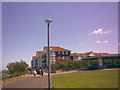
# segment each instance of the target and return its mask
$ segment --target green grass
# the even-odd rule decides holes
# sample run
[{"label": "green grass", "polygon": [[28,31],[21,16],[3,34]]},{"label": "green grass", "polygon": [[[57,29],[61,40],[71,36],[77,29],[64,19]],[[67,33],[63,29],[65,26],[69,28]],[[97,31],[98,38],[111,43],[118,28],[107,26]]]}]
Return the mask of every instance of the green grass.
[{"label": "green grass", "polygon": [[118,70],[101,70],[97,71],[88,72],[78,73],[64,75],[58,76],[52,76],[52,84],[53,84],[55,88],[118,88]]}]

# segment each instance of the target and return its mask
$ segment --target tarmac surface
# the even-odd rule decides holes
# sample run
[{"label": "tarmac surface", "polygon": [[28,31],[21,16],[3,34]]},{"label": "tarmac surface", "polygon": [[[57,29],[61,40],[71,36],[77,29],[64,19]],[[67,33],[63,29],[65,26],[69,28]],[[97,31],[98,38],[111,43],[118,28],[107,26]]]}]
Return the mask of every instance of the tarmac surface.
[{"label": "tarmac surface", "polygon": [[12,82],[5,85],[4,84],[2,88],[47,88],[47,76],[42,77],[38,76],[34,77],[35,76],[30,76],[23,78],[23,79]]}]

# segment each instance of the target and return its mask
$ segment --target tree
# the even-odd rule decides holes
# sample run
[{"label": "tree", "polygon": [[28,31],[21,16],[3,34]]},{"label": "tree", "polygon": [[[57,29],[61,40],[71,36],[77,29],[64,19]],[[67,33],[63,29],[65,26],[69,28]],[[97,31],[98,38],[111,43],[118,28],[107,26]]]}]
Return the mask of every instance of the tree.
[{"label": "tree", "polygon": [[51,64],[51,68],[54,69],[52,68],[59,69],[60,68],[58,64],[58,63],[54,64]]},{"label": "tree", "polygon": [[64,65],[65,62],[59,62],[58,64],[60,68],[64,68],[65,67],[65,63]]},{"label": "tree", "polygon": [[74,67],[80,68],[80,61],[74,61]]},{"label": "tree", "polygon": [[9,71],[7,70],[2,70],[2,73],[9,73]]},{"label": "tree", "polygon": [[12,74],[20,74],[24,72],[25,72],[25,71],[28,66],[28,64],[24,61],[21,60],[20,62],[13,62],[8,64],[7,67],[11,75]]},{"label": "tree", "polygon": [[15,73],[15,63],[11,62],[13,63],[9,63],[7,66],[8,69],[10,73]]}]

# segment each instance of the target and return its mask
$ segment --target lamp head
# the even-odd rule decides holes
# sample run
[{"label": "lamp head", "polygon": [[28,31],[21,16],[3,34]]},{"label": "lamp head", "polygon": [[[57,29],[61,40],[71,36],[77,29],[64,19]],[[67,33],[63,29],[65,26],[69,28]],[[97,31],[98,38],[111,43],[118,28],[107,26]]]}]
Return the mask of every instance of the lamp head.
[{"label": "lamp head", "polygon": [[51,23],[53,21],[50,19],[45,20],[46,23]]}]

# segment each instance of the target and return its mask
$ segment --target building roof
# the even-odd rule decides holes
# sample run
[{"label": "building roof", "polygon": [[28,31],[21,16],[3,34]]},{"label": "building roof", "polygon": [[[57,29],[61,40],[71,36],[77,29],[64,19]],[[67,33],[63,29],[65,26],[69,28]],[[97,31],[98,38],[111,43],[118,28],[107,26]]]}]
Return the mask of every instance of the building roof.
[{"label": "building roof", "polygon": [[36,57],[38,55],[39,56],[44,52],[42,51],[36,51]]},{"label": "building roof", "polygon": [[[71,51],[67,49],[66,49],[56,46],[50,46],[50,50],[55,51]],[[43,48],[48,51],[48,47],[46,46]]]},{"label": "building roof", "polygon": [[72,53],[69,55],[74,56],[78,56],[76,55],[83,56],[89,56],[92,52],[94,54],[92,51],[91,52],[81,53]]},{"label": "building roof", "polygon": [[71,53],[70,56],[76,56],[80,55],[80,56],[85,54],[79,53]]},{"label": "building roof", "polygon": [[120,56],[120,54],[105,54],[107,55],[102,55],[105,56]]},{"label": "building roof", "polygon": [[92,52],[93,51],[84,53],[85,56],[89,56],[91,53],[95,54]]},{"label": "building roof", "polygon": [[99,56],[104,55],[108,55],[108,53],[94,53]]},{"label": "building roof", "polygon": [[96,56],[105,56],[110,54],[106,53],[95,53],[91,51],[92,52],[80,53],[71,53],[70,56],[88,56],[92,53]]},{"label": "building roof", "polygon": [[32,56],[32,60],[35,60],[36,58],[36,56]]}]

